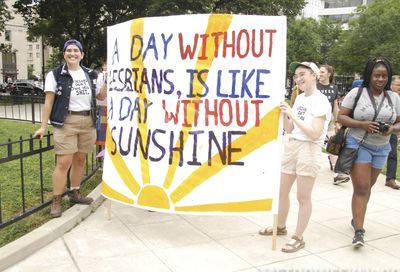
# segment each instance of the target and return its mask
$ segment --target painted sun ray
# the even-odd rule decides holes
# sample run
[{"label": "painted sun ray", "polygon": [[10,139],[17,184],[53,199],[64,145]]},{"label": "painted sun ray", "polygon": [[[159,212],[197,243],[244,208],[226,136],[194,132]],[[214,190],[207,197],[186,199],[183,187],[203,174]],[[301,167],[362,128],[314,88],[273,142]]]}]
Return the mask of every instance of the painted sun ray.
[{"label": "painted sun ray", "polygon": [[[232,146],[240,146],[242,149],[241,154],[232,160],[236,161],[239,160],[263,145],[278,138],[278,131],[280,110],[279,107],[275,107],[261,119],[260,126],[256,127],[255,126],[248,130],[246,134],[238,138],[232,142]],[[221,163],[219,155],[217,154],[212,157],[211,165],[214,167],[210,167],[207,162],[204,163],[199,167],[178,186],[170,195],[171,201],[175,204],[189,194],[204,182],[227,166]],[[264,133],[260,133],[261,130]]]},{"label": "painted sun ray", "polygon": [[[118,173],[121,178],[130,191],[135,195],[139,194],[140,186],[136,180],[132,175],[129,169],[125,163],[121,155],[116,147],[117,146],[112,146],[113,141],[111,133],[108,126],[107,125],[106,138],[106,149],[108,153],[108,155],[114,165],[114,166]],[[111,150],[115,150],[116,153],[113,155]]]},{"label": "painted sun ray", "polygon": [[[233,16],[222,15],[218,14],[210,14],[206,31],[206,34],[214,32],[223,32],[227,31],[232,21]],[[211,65],[214,60],[214,54],[210,53],[214,50],[215,46],[214,42],[209,42],[206,47],[206,51],[209,57],[206,60],[198,59],[195,66],[195,70],[209,69]],[[164,183],[163,187],[167,189],[171,186],[179,161],[175,155],[171,164],[168,169]],[[194,93],[203,93],[203,86],[196,77],[193,83],[193,87]],[[189,132],[190,132],[191,128],[182,128],[183,134],[183,145],[185,145],[187,141]],[[188,123],[192,123],[194,118],[194,114],[189,114],[188,119]],[[194,105],[193,103],[188,106],[188,112],[194,112]],[[199,52],[202,52],[204,46],[200,46]],[[221,44],[222,37],[219,38],[219,44]],[[204,81],[208,78],[205,76]],[[197,98],[194,100],[198,100],[201,98]]]},{"label": "painted sun ray", "polygon": [[243,201],[235,202],[213,203],[200,205],[186,206],[175,206],[175,211],[186,212],[222,212],[220,211],[227,212],[246,212],[265,211],[269,211],[272,209],[272,205],[273,199],[261,199],[259,200]]},{"label": "painted sun ray", "polygon": [[119,201],[123,203],[134,204],[134,200],[120,193],[113,189],[103,180],[102,179],[101,189],[101,193],[106,196],[115,200]]},{"label": "painted sun ray", "polygon": [[[142,153],[140,153],[140,163],[142,176],[142,180],[143,184],[150,184],[150,175],[149,164],[148,160],[144,157]],[[133,37],[135,35],[140,35],[142,38],[144,34],[144,19],[137,19],[132,21],[130,32],[130,37]],[[143,60],[143,58],[138,58],[130,62],[133,69],[134,68],[138,68],[138,78],[141,78],[145,67]],[[142,112],[144,112],[144,106],[143,102],[146,98],[146,84],[143,84],[143,88],[142,88],[141,92],[138,92],[138,96],[140,100],[139,104]],[[137,121],[138,128],[140,132],[144,139],[147,139],[148,132],[147,127],[147,123]],[[133,47],[131,51],[138,52],[140,46],[137,42]]]}]

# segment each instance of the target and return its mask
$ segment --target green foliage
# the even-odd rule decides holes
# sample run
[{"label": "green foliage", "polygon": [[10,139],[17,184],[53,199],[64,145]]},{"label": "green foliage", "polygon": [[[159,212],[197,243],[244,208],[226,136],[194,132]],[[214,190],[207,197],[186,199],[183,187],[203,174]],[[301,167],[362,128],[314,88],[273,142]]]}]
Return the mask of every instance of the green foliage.
[{"label": "green foliage", "polygon": [[28,79],[32,79],[34,78],[33,73],[34,69],[33,64],[28,64],[27,67],[27,75]]},{"label": "green foliage", "polygon": [[45,67],[45,71],[49,71],[49,70],[62,64],[63,60],[62,53],[58,48],[54,48],[52,53],[46,63]]},{"label": "green foliage", "polygon": [[5,1],[0,1],[0,35],[1,37],[1,33],[4,31],[5,27],[5,23],[10,20],[13,19]]},{"label": "green foliage", "polygon": [[17,0],[13,6],[22,15],[28,26],[28,32],[31,37],[43,36],[46,44],[62,51],[62,46],[66,39],[73,38],[79,39],[83,43],[85,52],[84,65],[93,66],[99,65],[101,60],[106,57],[106,27],[112,25],[136,18],[150,16],[156,16],[182,14],[207,13],[215,12],[224,13],[256,14],[267,15],[286,15],[292,18],[299,13],[305,4],[305,0],[286,0],[282,1],[268,0],[239,0],[235,1],[219,0],[205,0],[201,1],[187,0],[122,0],[118,1],[110,0],[93,0],[89,1],[71,0],[40,0],[37,5],[31,6],[29,0]]},{"label": "green foliage", "polygon": [[289,19],[288,22],[287,47],[287,63],[295,61],[312,61],[320,64],[327,63],[331,63],[331,60],[328,55],[330,48],[337,43],[337,36],[342,32],[340,25],[327,19],[324,19],[317,21],[311,18],[301,18],[299,19]]},{"label": "green foliage", "polygon": [[335,61],[335,65],[344,73],[362,73],[364,66],[368,59],[373,57],[384,56],[390,60],[393,66],[395,73],[399,73],[400,69],[400,51],[398,47],[398,42],[400,39],[400,33],[397,28],[400,24],[400,1],[396,0],[382,0],[378,1],[374,1],[368,5],[359,7],[356,12],[356,16],[349,22],[349,29],[340,36],[339,43],[333,49],[330,54]]},{"label": "green foliage", "polygon": [[[52,196],[52,182],[51,178],[55,163],[54,151],[50,150],[42,153],[43,172],[40,172],[39,159],[39,154],[34,155],[23,159],[23,165],[26,205],[28,209],[41,203],[40,190],[41,192],[40,176],[43,176],[43,181],[44,201],[49,200]],[[22,212],[21,175],[20,160],[0,164],[0,191],[2,218],[4,221]],[[47,207],[41,211],[34,214],[18,222],[4,228],[0,230],[0,247],[20,237],[50,220],[49,212],[51,208]],[[29,138],[30,135],[40,127],[40,124],[33,124],[24,121],[0,120],[0,144],[6,143],[10,139],[14,141],[21,137],[24,139]],[[101,181],[101,171],[97,171],[93,177],[85,183],[82,189],[82,193],[86,195],[92,191]],[[18,144],[11,144],[13,150],[13,154],[18,154],[21,147],[24,152],[29,149],[28,143],[24,143],[22,147]],[[0,146],[0,157],[7,156],[7,146]],[[63,211],[70,207],[68,200],[65,197],[62,203]],[[35,148],[39,145],[39,140],[34,140]],[[91,163],[89,163],[89,169],[91,169]],[[50,131],[53,128],[49,127]]]}]

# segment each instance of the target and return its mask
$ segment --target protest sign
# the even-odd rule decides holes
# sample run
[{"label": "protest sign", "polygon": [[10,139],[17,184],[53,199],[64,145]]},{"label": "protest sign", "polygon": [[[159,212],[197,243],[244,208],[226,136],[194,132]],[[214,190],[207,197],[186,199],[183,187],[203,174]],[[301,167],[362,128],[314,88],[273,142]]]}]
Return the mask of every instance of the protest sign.
[{"label": "protest sign", "polygon": [[108,93],[108,123],[103,172],[102,194],[107,198],[138,207],[167,212],[217,214],[247,212],[277,212],[280,174],[281,134],[279,103],[283,101],[285,92],[286,18],[281,16],[259,16],[208,14],[144,18],[136,19],[109,27],[107,35]]}]

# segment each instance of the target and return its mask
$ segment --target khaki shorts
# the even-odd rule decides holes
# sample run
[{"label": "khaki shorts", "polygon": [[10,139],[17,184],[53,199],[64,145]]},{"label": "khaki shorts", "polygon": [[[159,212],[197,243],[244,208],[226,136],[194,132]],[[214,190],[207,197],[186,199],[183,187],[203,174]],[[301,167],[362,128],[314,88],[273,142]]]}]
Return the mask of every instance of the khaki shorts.
[{"label": "khaki shorts", "polygon": [[281,168],[282,173],[294,175],[308,176],[312,177],[316,177],[318,173],[320,168],[321,153],[321,147],[317,144],[312,142],[304,141],[300,141],[293,138],[290,138],[288,142],[285,145]]},{"label": "khaki shorts", "polygon": [[93,125],[91,116],[67,115],[63,127],[59,128],[54,128],[54,139],[55,143],[54,148],[56,154],[64,155],[65,154],[73,154],[77,152],[88,153],[92,150],[96,139],[96,131]]}]

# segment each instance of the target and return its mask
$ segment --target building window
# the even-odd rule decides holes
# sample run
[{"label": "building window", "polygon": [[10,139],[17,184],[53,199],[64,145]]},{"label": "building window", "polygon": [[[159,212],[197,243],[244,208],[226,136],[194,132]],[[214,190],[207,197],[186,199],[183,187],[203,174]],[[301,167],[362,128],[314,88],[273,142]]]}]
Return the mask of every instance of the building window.
[{"label": "building window", "polygon": [[28,44],[28,50],[32,50],[32,44]]},{"label": "building window", "polygon": [[355,7],[363,4],[363,0],[326,0],[324,4],[324,7],[327,8],[336,8],[351,7]]},{"label": "building window", "polygon": [[349,21],[350,17],[350,15],[348,14],[339,14],[335,15],[330,15],[324,16],[330,19],[331,20],[342,23],[347,23]]},{"label": "building window", "polygon": [[33,60],[33,53],[29,53],[28,56],[28,60]]},{"label": "building window", "polygon": [[40,58],[40,56],[39,52],[36,52],[36,58]]},{"label": "building window", "polygon": [[11,31],[9,30],[5,30],[5,41],[11,41]]},{"label": "building window", "polygon": [[36,44],[36,49],[39,50],[40,49],[40,45],[38,44]]}]

